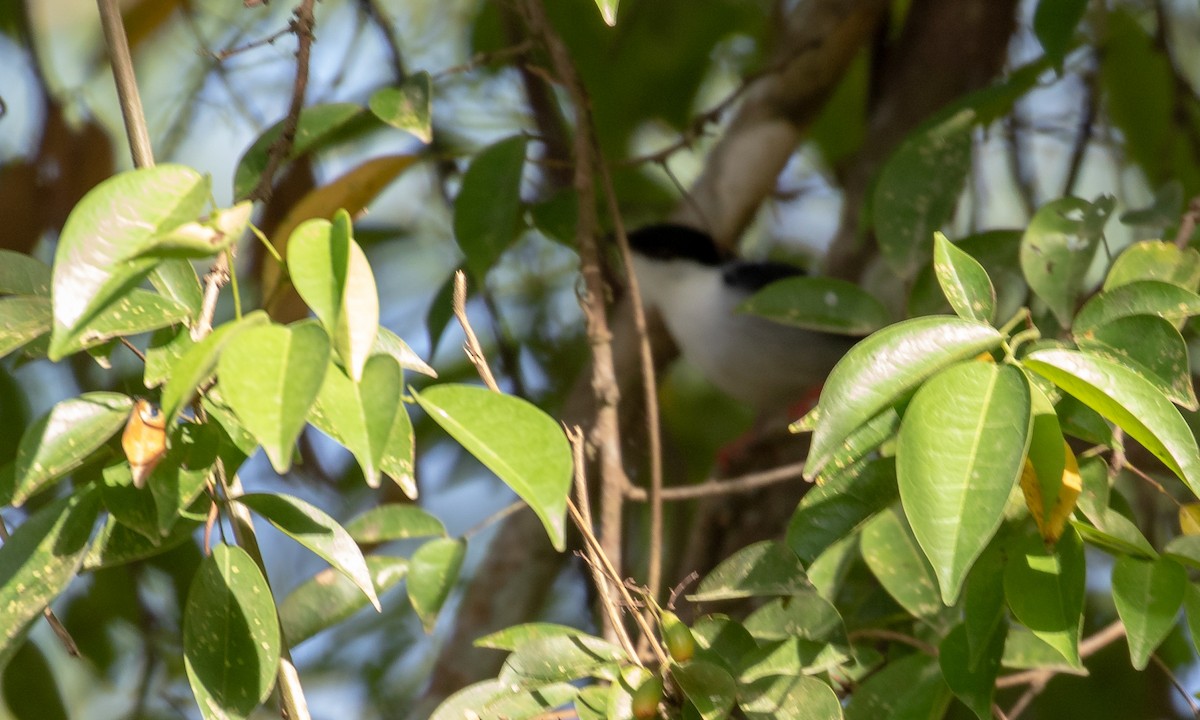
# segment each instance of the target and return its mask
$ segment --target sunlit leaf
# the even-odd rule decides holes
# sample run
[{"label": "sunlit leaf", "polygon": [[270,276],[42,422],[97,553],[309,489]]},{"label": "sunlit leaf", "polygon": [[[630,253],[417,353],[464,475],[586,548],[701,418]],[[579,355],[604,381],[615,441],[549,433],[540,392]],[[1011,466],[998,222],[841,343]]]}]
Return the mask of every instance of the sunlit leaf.
[{"label": "sunlit leaf", "polygon": [[[1143,241],[1132,245],[1122,251],[1113,262],[1105,279],[1103,290],[1110,290],[1120,286],[1143,280],[1156,280],[1169,283],[1192,292],[1200,291],[1200,252],[1191,247],[1182,249],[1171,243],[1160,241]],[[1178,206],[1172,211],[1171,222],[1178,220],[1179,211]]]},{"label": "sunlit leaf", "polygon": [[170,298],[138,288],[135,288],[100,309],[72,336],[61,341],[58,346],[59,352],[65,355],[96,346],[113,338],[143,333],[180,322],[189,317],[190,312],[187,307]]},{"label": "sunlit leaf", "polygon": [[212,555],[203,560],[192,581],[183,618],[183,656],[188,679],[204,718],[245,718],[266,699],[273,686],[280,656],[280,636],[278,620],[270,589],[256,564],[242,548],[222,544],[213,548]]},{"label": "sunlit leaf", "polygon": [[23,295],[49,297],[52,274],[49,266],[37,259],[25,254],[5,249],[0,249],[0,295]]},{"label": "sunlit leaf", "polygon": [[[289,646],[294,646],[324,630],[345,620],[369,605],[369,600],[354,582],[333,567],[321,571],[295,588],[279,605],[279,616],[284,637]],[[380,594],[393,587],[406,577],[409,561],[404,558],[373,555],[366,555],[365,562],[376,592]]]},{"label": "sunlit leaf", "polygon": [[629,661],[622,649],[601,639],[585,635],[578,636],[557,635],[528,640],[509,656],[500,672],[499,679],[523,687],[534,687],[544,683],[567,681],[588,677],[614,679],[618,676],[617,664]]},{"label": "sunlit leaf", "polygon": [[989,277],[981,264],[965,252],[955,246],[941,233],[934,234],[934,271],[943,292],[957,314],[965,319],[992,323],[995,314],[996,294]]},{"label": "sunlit leaf", "polygon": [[475,641],[475,646],[501,650],[514,651],[523,644],[536,639],[551,637],[575,637],[588,635],[581,630],[567,626],[552,623],[536,622],[513,626],[490,634]]},{"label": "sunlit leaf", "polygon": [[823,415],[813,435],[811,448],[805,468],[805,478],[815,477],[852,432],[928,378],[949,365],[999,346],[1003,338],[996,330],[985,324],[948,317],[927,317],[903,321],[877,332],[856,345],[833,369],[822,390],[820,404]]},{"label": "sunlit leaf", "polygon": [[784,544],[772,541],[763,541],[749,546],[740,550],[724,560],[700,582],[694,593],[688,596],[692,602],[702,602],[760,596],[790,595],[812,587],[804,573],[804,567],[794,553]]},{"label": "sunlit leaf", "polygon": [[428,72],[417,72],[407,77],[399,87],[382,89],[371,95],[368,104],[370,109],[380,119],[392,126],[410,133],[427,145],[432,141],[431,101],[432,93],[432,82]]},{"label": "sunlit leaf", "polygon": [[1077,533],[1069,528],[1053,548],[1047,548],[1038,535],[1027,535],[1019,545],[1012,547],[1005,569],[1004,584],[1008,604],[1016,618],[1043,641],[1051,646],[1073,667],[1081,666],[1078,645],[1085,590],[1086,568],[1082,543]]},{"label": "sunlit leaf", "polygon": [[0,297],[0,358],[50,332],[52,323],[52,314],[51,303],[48,297],[26,295]]},{"label": "sunlit leaf", "polygon": [[313,425],[344,446],[353,453],[363,471],[367,484],[374,488],[379,486],[383,457],[396,422],[405,423],[407,416],[401,400],[402,380],[400,368],[389,355],[377,355],[370,358],[363,371],[361,381],[357,383],[350,379],[340,367],[331,364],[326,373],[320,391],[309,415]]},{"label": "sunlit leaf", "polygon": [[1030,287],[1050,308],[1062,326],[1069,327],[1078,299],[1084,290],[1083,283],[1103,234],[1103,228],[1113,207],[1112,198],[1103,197],[1092,203],[1073,197],[1065,197],[1047,203],[1040,208],[1029,223],[1021,242],[1020,261]]},{"label": "sunlit leaf", "polygon": [[1136,280],[1099,293],[1086,302],[1076,316],[1072,328],[1076,334],[1085,333],[1120,318],[1139,315],[1156,316],[1175,322],[1200,313],[1200,295],[1171,283],[1158,280]]},{"label": "sunlit leaf", "polygon": [[377,611],[381,609],[372,579],[360,549],[346,530],[335,520],[321,509],[292,495],[269,493],[240,495],[236,500],[271,522],[275,527],[319,556],[353,582],[370,601]]},{"label": "sunlit leaf", "polygon": [[81,465],[83,461],[123,427],[133,405],[132,399],[124,395],[106,392],[91,392],[59,402],[45,415],[27,428],[18,447],[15,469],[15,485],[11,503],[17,506],[50,483]]},{"label": "sunlit leaf", "polygon": [[1164,318],[1144,315],[1135,315],[1116,319],[1083,333],[1075,333],[1074,337],[1080,350],[1115,361],[1141,376],[1172,402],[1193,411],[1200,409],[1192,383],[1187,344],[1173,324]]},{"label": "sunlit leaf", "polygon": [[704,720],[717,720],[727,717],[736,700],[737,688],[735,681],[726,671],[717,665],[697,660],[672,667],[671,675],[678,684],[684,695],[693,705]]},{"label": "sunlit leaf", "polygon": [[270,320],[265,312],[257,311],[245,316],[239,320],[222,324],[200,342],[190,347],[173,366],[163,390],[161,406],[168,423],[172,423],[191,401],[197,389],[215,374],[220,354],[225,345],[236,333],[251,327],[265,325]]},{"label": "sunlit leaf", "polygon": [[1113,602],[1126,630],[1132,665],[1137,670],[1145,669],[1152,654],[1174,627],[1188,584],[1187,573],[1180,564],[1167,557],[1152,561],[1129,557],[1118,557],[1114,566],[1112,578]]},{"label": "sunlit leaf", "polygon": [[571,483],[572,463],[570,447],[558,423],[535,406],[520,398],[505,395],[474,386],[445,384],[432,387],[414,396],[423,409],[445,430],[527,502],[542,521],[555,548],[561,551],[565,548],[565,518],[567,497]]},{"label": "sunlit leaf", "polygon": [[375,507],[354,518],[344,526],[357,543],[364,544],[374,544],[407,538],[446,535],[445,527],[439,519],[416,505],[406,504],[388,504]]},{"label": "sunlit leaf", "polygon": [[901,606],[918,618],[933,618],[942,610],[936,577],[903,515],[895,508],[881,513],[863,526],[860,542],[862,557],[882,586]]}]

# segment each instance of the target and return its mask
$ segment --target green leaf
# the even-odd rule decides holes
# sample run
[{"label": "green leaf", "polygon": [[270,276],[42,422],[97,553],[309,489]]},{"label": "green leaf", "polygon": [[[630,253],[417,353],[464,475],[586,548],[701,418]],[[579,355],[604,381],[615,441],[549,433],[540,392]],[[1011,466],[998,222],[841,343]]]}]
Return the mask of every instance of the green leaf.
[{"label": "green leaf", "polygon": [[771,283],[739,305],[738,311],[758,315],[782,324],[806,329],[854,336],[865,335],[886,326],[891,320],[890,314],[880,301],[859,286],[844,280],[822,277],[793,277]]},{"label": "green leaf", "polygon": [[324,331],[313,321],[302,321],[289,327],[274,325],[249,327],[230,338],[221,352],[218,365],[220,387],[224,398],[246,428],[262,445],[276,471],[282,475],[291,467],[292,447],[304,426],[307,415],[321,387],[328,363],[329,341]]},{"label": "green leaf", "polygon": [[953,245],[942,233],[938,232],[934,234],[934,271],[944,294],[957,314],[964,319],[992,323],[995,316],[996,294],[989,277],[981,264],[967,253]]},{"label": "green leaf", "polygon": [[1132,665],[1137,670],[1145,669],[1153,652],[1173,629],[1188,586],[1187,573],[1180,564],[1166,557],[1151,561],[1128,557],[1118,557],[1114,566],[1112,577],[1113,602],[1126,630]]},{"label": "green leaf", "polygon": [[872,516],[892,504],[898,498],[894,461],[891,457],[871,461],[851,471],[839,474],[824,484],[814,487],[805,494],[791,518],[787,532],[787,544],[803,563],[811,564],[832,544],[850,534]]},{"label": "green leaf", "polygon": [[[288,645],[292,647],[328,628],[349,618],[368,605],[369,601],[360,588],[344,574],[331,567],[323,570],[298,586],[279,604],[279,615],[283,635]],[[393,587],[406,577],[409,562],[405,558],[371,555],[366,555],[365,561],[374,589],[380,594]]]},{"label": "green leaf", "polygon": [[[1109,290],[1138,281],[1151,280],[1162,281],[1192,292],[1200,291],[1200,252],[1190,247],[1181,249],[1172,243],[1148,240],[1136,243],[1125,249],[1114,261],[1105,279],[1103,289]],[[1171,215],[1172,224],[1178,219],[1179,212],[1178,203]]]},{"label": "green leaf", "polygon": [[400,368],[389,355],[372,356],[364,369],[361,381],[357,383],[347,376],[340,367],[331,364],[325,375],[321,390],[310,412],[309,420],[316,427],[352,452],[362,468],[367,485],[379,488],[382,460],[395,424],[408,419],[401,400],[402,380]]},{"label": "green leaf", "polygon": [[3,666],[3,704],[15,720],[68,720],[69,716],[53,672],[42,650],[32,641],[22,643],[10,660]]},{"label": "green leaf", "polygon": [[1005,619],[1004,589],[1003,584],[1005,555],[1000,542],[1002,536],[988,546],[975,563],[964,586],[963,605],[963,625],[967,648],[966,669],[973,671],[989,649],[996,634],[1004,635]]},{"label": "green leaf", "polygon": [[737,678],[739,683],[744,685],[770,676],[790,676],[811,675],[834,669],[845,660],[847,656],[830,652],[826,643],[793,637],[784,640],[768,642],[745,653],[737,664]]},{"label": "green leaf", "polygon": [[[185,424],[179,427],[164,458],[153,470],[146,483],[155,502],[159,539],[168,536],[177,521],[184,515],[206,488],[208,478],[217,459],[221,441],[221,433],[215,423],[200,424]],[[209,503],[207,497],[200,508],[192,508],[202,512],[206,511]],[[226,463],[224,470],[228,473],[237,471],[230,463]]]},{"label": "green leaf", "polygon": [[430,349],[431,356],[435,355],[441,338],[447,326],[454,317],[453,312],[454,273],[451,273],[440,286],[431,303],[425,319],[425,326],[429,335]]},{"label": "green leaf", "polygon": [[1075,333],[1075,339],[1080,349],[1094,355],[1114,361],[1135,372],[1171,401],[1192,411],[1200,409],[1192,384],[1187,344],[1173,324],[1164,318],[1144,315],[1137,315],[1117,319],[1083,333]]},{"label": "green leaf", "polygon": [[143,383],[146,388],[154,388],[162,385],[171,377],[178,362],[196,343],[192,340],[189,327],[181,325],[161,328],[153,333],[145,354],[146,358],[143,374]]},{"label": "green leaf", "polygon": [[558,423],[535,406],[520,398],[505,395],[474,386],[445,384],[432,387],[419,394],[414,391],[413,396],[430,417],[526,501],[542,521],[555,548],[561,552],[565,549],[565,522],[566,504],[571,482],[572,460],[570,447]]},{"label": "green leaf", "polygon": [[1084,15],[1087,5],[1087,0],[1039,0],[1033,21],[1033,29],[1046,54],[1052,61],[1061,74],[1065,55],[1071,47],[1076,27]]},{"label": "green leaf", "polygon": [[829,643],[828,654],[848,657],[849,645],[843,621],[834,606],[812,591],[806,591],[788,598],[774,599],[752,613],[745,621],[744,628],[758,641],[774,641],[797,637],[807,640]]},{"label": "green leaf", "polygon": [[1149,383],[1127,368],[1108,360],[1069,350],[1053,349],[1036,351],[1025,359],[1024,364],[1122,428],[1186,482],[1194,493],[1200,494],[1200,451],[1190,430],[1176,408]]},{"label": "green leaf", "polygon": [[509,656],[499,674],[500,681],[525,688],[535,687],[542,684],[569,681],[587,677],[594,677],[613,680],[618,676],[617,664],[629,661],[622,649],[601,639],[585,635],[577,636],[557,635],[534,639],[524,643]]},{"label": "green leaf", "polygon": [[[1029,291],[1019,265],[1019,249],[1023,230],[991,230],[960,238],[952,246],[966,253],[979,263],[988,275],[996,296],[994,317],[1010,318],[1026,303]],[[931,264],[922,267],[913,282],[907,305],[907,313],[910,317],[952,313],[953,309],[947,300]]]},{"label": "green leaf", "polygon": [[534,718],[543,717],[555,709],[572,702],[578,692],[578,688],[568,683],[549,683],[535,688],[514,690],[506,689],[490,699],[481,708],[480,717],[511,718]]},{"label": "green leaf", "polygon": [[372,350],[372,354],[384,354],[392,356],[404,370],[411,370],[434,378],[438,377],[437,372],[416,354],[405,341],[390,330],[380,326]]},{"label": "green leaf", "polygon": [[26,295],[22,296],[0,297],[0,358],[50,332],[52,321],[52,312],[49,298],[38,296]]},{"label": "green leaf", "polygon": [[1184,604],[1188,629],[1194,647],[1200,648],[1200,588],[1194,583],[1188,583],[1185,589]]},{"label": "green leaf", "polygon": [[265,312],[255,311],[239,320],[222,324],[200,342],[190,347],[173,366],[162,392],[162,410],[168,424],[174,423],[182,411],[191,401],[197,389],[213,376],[216,371],[220,354],[227,342],[239,332],[248,328],[269,324],[269,318]]},{"label": "green leaf", "polygon": [[606,711],[610,692],[615,690],[617,686],[590,685],[584,688],[578,693],[573,706],[579,720],[607,720],[608,716]]},{"label": "green leaf", "polygon": [[[334,103],[307,107],[303,109],[297,121],[295,137],[287,160],[292,160],[305,154],[350,124],[366,112],[359,105],[348,103]],[[254,189],[267,167],[270,150],[281,134],[284,122],[281,120],[266,131],[249,147],[240,159],[234,177],[233,195],[237,199],[243,199]]]},{"label": "green leaf", "polygon": [[671,674],[686,698],[691,702],[704,720],[716,720],[726,718],[735,703],[737,691],[736,683],[729,673],[717,665],[698,660],[694,660],[671,668]]},{"label": "green leaf", "polygon": [[266,699],[273,686],[280,657],[279,623],[270,589],[256,564],[244,550],[236,546],[216,545],[210,556],[203,560],[191,584],[183,619],[184,661],[188,679],[204,718],[246,718]]},{"label": "green leaf", "polygon": [[53,501],[33,514],[12,532],[10,539],[0,546],[0,653],[6,652],[12,643],[23,638],[25,628],[65,589],[77,573],[83,559],[99,510],[99,493],[85,489],[69,497]]},{"label": "green leaf", "polygon": [[398,402],[390,432],[384,446],[384,451],[380,461],[380,466],[384,474],[393,480],[410,500],[417,500],[418,490],[415,478],[414,447],[414,433],[412,424],[405,404]]},{"label": "green leaf", "polygon": [[27,428],[18,447],[15,465],[15,485],[11,504],[19,507],[34,494],[78,467],[95,451],[124,426],[133,405],[132,399],[124,395],[107,392],[89,392],[57,403],[50,411]]},{"label": "green leaf", "polygon": [[481,280],[514,240],[521,209],[520,187],[527,142],[524,136],[515,136],[497,142],[480,152],[464,174],[461,188],[454,204],[454,233],[459,245],[466,257],[466,266],[477,280]]},{"label": "green leaf", "polygon": [[846,720],[941,720],[953,696],[944,681],[936,658],[917,653],[889,663],[881,670],[867,678],[854,692],[845,711]]},{"label": "green leaf", "polygon": [[1072,328],[1076,334],[1088,332],[1120,318],[1139,315],[1157,316],[1175,322],[1200,313],[1200,295],[1167,282],[1156,280],[1137,280],[1099,293],[1086,302],[1076,316]]},{"label": "green leaf", "polygon": [[695,592],[687,597],[693,602],[704,602],[762,596],[790,595],[812,588],[805,575],[803,565],[792,551],[784,544],[772,541],[763,541],[743,548],[724,560],[700,582]]},{"label": "green leaf", "polygon": [[466,552],[466,541],[450,538],[437,538],[422,545],[410,558],[409,575],[407,582],[407,592],[411,603],[421,620],[426,632],[431,632],[440,610],[456,581]]},{"label": "green leaf", "polygon": [[396,503],[377,506],[365,512],[346,523],[345,527],[353,539],[360,544],[377,544],[399,539],[446,535],[445,527],[439,519],[416,505]]},{"label": "green leaf", "polygon": [[597,6],[606,25],[614,28],[616,24],[617,11],[620,0],[595,0]]},{"label": "green leaf", "polygon": [[966,628],[960,623],[940,642],[938,659],[946,683],[960,700],[981,720],[991,720],[995,684],[1000,668],[1006,637],[1006,628],[1001,625],[995,628],[984,651],[973,665],[970,660]]},{"label": "green leaf", "polygon": [[1095,204],[1073,197],[1066,197],[1044,204],[1033,217],[1022,239],[1020,254],[1021,266],[1032,291],[1047,304],[1063,327],[1069,326],[1089,268],[1103,234],[1103,228],[1113,207],[1112,199],[1105,197],[1098,199]]},{"label": "green leaf", "polygon": [[535,622],[513,626],[480,638],[474,642],[474,646],[501,650],[514,651],[524,644],[533,640],[550,637],[571,637],[588,636],[581,630],[560,624],[541,622]]},{"label": "green leaf", "polygon": [[49,297],[51,293],[50,288],[52,275],[51,268],[39,260],[28,255],[9,250],[0,249],[0,295],[19,295]]},{"label": "green leaf", "polygon": [[742,658],[759,647],[755,640],[741,624],[723,615],[707,615],[696,620],[691,627],[693,637],[699,649],[697,657],[722,665],[732,672],[740,670]]},{"label": "green leaf", "polygon": [[165,553],[192,539],[195,531],[202,524],[197,521],[189,521],[177,522],[166,536],[155,542],[127,527],[110,515],[104,523],[82,562],[82,570],[91,571],[114,567],[149,558]]},{"label": "green leaf", "polygon": [[266,519],[277,528],[323,559],[353,582],[371,602],[377,611],[381,610],[371,577],[361,551],[347,531],[335,520],[319,508],[291,495],[263,493],[243,495],[235,499]]},{"label": "green leaf", "polygon": [[1009,606],[1016,618],[1043,641],[1052,647],[1073,667],[1080,667],[1078,644],[1085,592],[1086,563],[1079,534],[1068,528],[1053,548],[1047,548],[1039,535],[1029,534],[1012,547],[1005,567],[1004,584]]},{"label": "green leaf", "polygon": [[427,145],[432,141],[431,103],[432,91],[432,82],[429,73],[423,71],[409,75],[399,87],[382,89],[373,93],[368,102],[369,108],[379,119],[392,126],[410,133]]},{"label": "green leaf", "polygon": [[935,617],[942,609],[938,591],[937,580],[911,529],[898,509],[890,509],[880,513],[863,527],[860,542],[862,558],[883,587],[901,606],[918,618],[929,619]]},{"label": "green leaf", "polygon": [[166,164],[122,173],[97,185],[73,209],[64,226],[56,252],[52,284],[55,324],[52,331],[49,355],[53,361],[66,355],[64,348],[77,343],[80,332],[94,320],[98,313],[150,272],[156,261],[145,259],[130,260],[144,244],[156,235],[195,219],[201,214],[210,194],[210,181],[198,172],[183,166]]},{"label": "green leaf", "polygon": [[1070,664],[1058,650],[1038,637],[1035,633],[1019,625],[1014,625],[1009,629],[1001,665],[1007,668],[1022,670],[1030,669],[1045,670],[1080,676],[1088,676],[1088,670],[1082,664]]},{"label": "green leaf", "polygon": [[379,323],[379,300],[374,278],[365,254],[352,237],[351,219],[345,210],[338,210],[332,223],[323,219],[308,220],[300,225],[292,234],[287,243],[288,268],[291,280],[297,291],[321,321],[333,343],[333,347],[351,379],[357,382],[361,379],[364,365],[374,346]]},{"label": "green leaf", "polygon": [[1074,519],[1070,521],[1085,542],[1116,554],[1127,554],[1149,559],[1156,559],[1159,555],[1135,524],[1115,509],[1108,508],[1094,517],[1091,524]]},{"label": "green leaf", "polygon": [[189,317],[190,309],[170,298],[138,288],[134,288],[98,310],[89,321],[81,325],[78,332],[60,342],[57,349],[61,357],[86,348],[93,348],[113,338],[144,333],[178,323]]},{"label": "green leaf", "polygon": [[[1181,535],[1172,539],[1164,548],[1163,553],[1193,569],[1200,570],[1200,536],[1191,536]],[[1155,556],[1149,556],[1150,559],[1156,559]]]},{"label": "green leaf", "polygon": [[839,720],[843,717],[841,704],[836,694],[828,684],[812,677],[797,677],[777,676],[762,678],[739,688],[740,706],[749,720]]},{"label": "green leaf", "polygon": [[118,464],[104,468],[102,481],[100,487],[105,506],[118,521],[154,542],[158,542],[162,537],[159,530],[158,513],[154,498],[148,488],[135,488],[129,465],[123,461]]},{"label": "green leaf", "polygon": [[191,317],[198,317],[203,301],[203,291],[195,271],[189,261],[180,259],[169,259],[159,262],[149,274],[148,278],[152,286],[163,296],[171,299],[187,308]]},{"label": "green leaf", "polygon": [[496,679],[488,679],[470,685],[454,693],[439,705],[431,716],[429,720],[463,720],[471,714],[475,714],[492,699],[508,691],[508,684]]},{"label": "green leaf", "polygon": [[907,137],[890,157],[880,172],[872,199],[871,209],[881,253],[890,267],[903,278],[910,279],[930,258],[933,234],[949,220],[956,206],[963,183],[971,162],[971,132],[978,119],[976,111],[963,109],[923,126]]},{"label": "green leaf", "polygon": [[830,374],[821,393],[820,405],[823,416],[814,433],[805,472],[805,478],[814,478],[830,460],[840,444],[856,429],[943,368],[999,346],[1003,338],[996,330],[985,324],[948,317],[925,317],[904,321],[883,329],[857,344],[837,365]]},{"label": "green leaf", "polygon": [[1030,390],[1024,375],[1016,367],[980,362],[966,362],[940,372],[917,391],[906,412],[897,442],[897,477],[904,512],[937,577],[945,605],[954,604],[967,573],[1001,523],[1008,497],[1020,476],[1030,436],[1031,410]]}]

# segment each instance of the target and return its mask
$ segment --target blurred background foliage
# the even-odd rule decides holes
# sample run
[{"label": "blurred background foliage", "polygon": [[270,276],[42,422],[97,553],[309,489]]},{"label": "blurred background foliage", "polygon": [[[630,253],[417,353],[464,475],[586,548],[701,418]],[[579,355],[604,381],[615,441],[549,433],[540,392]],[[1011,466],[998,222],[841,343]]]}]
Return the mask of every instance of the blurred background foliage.
[{"label": "blurred background foliage", "polygon": [[[474,378],[449,312],[447,280],[463,259],[452,235],[453,200],[471,157],[498,139],[525,132],[536,140],[524,180],[520,241],[505,253],[469,306],[506,388],[556,413],[587,360],[571,242],[574,206],[539,114],[561,114],[555,91],[515,64],[528,44],[507,3],[475,0],[329,0],[319,3],[308,103],[366,102],[372,93],[424,70],[433,76],[433,141],[429,146],[374,121],[358,123],[287,171],[258,222],[268,233],[303,195],[382,153],[419,155],[372,203],[356,226],[381,288],[382,319],[448,380]],[[1005,117],[972,134],[972,168],[951,225],[952,236],[1023,227],[1040,203],[1064,195],[1113,194],[1122,209],[1160,206],[1164,230],[1176,222],[1184,199],[1200,193],[1200,5],[1195,0],[1029,1],[1014,4],[1016,23],[998,29],[1008,71],[1042,56],[1036,25],[1076,13],[1086,16],[1075,40],[1069,27],[1058,72],[1045,72]],[[613,29],[587,0],[548,0],[546,5],[585,82],[627,226],[662,218],[681,203],[730,113],[710,115],[751,76],[768,70],[783,17],[802,0],[624,0]],[[130,163],[94,4],[84,0],[9,0],[0,4],[0,246],[49,260],[66,215],[86,190]],[[218,206],[231,203],[233,169],[244,150],[285,112],[291,91],[294,41],[285,33],[293,7],[283,1],[247,8],[233,1],[133,0],[122,5],[157,157],[212,174]],[[39,628],[37,648],[11,662],[3,680],[5,712],[24,718],[192,717],[196,713],[183,673],[178,637],[180,606],[201,551],[187,544],[145,563],[90,574],[60,601],[61,615],[83,651],[84,662],[73,661]],[[743,254],[812,263],[862,210],[864,191],[847,193],[880,121],[872,111],[889,91],[889,68],[912,14],[937,11],[945,3],[895,0],[873,43],[861,49],[794,150],[776,188],[741,239]],[[315,717],[400,718],[421,694],[455,615],[453,600],[437,632],[427,638],[406,603],[384,601],[384,614],[365,613],[303,644],[295,652]],[[483,561],[496,524],[487,520],[513,500],[497,481],[416,416],[421,504],[446,522],[449,533],[473,537],[465,577]],[[62,364],[0,362],[0,466],[12,460],[23,428],[61,399],[95,388],[139,392],[141,369],[132,355],[117,351],[109,371],[83,356]],[[1024,717],[1185,717],[1161,673],[1131,673],[1124,650],[1113,647],[1090,661],[1091,678],[1058,677]],[[664,377],[663,400],[668,462],[677,483],[709,476],[718,448],[749,426],[751,418],[679,363]],[[302,439],[303,465],[281,480],[260,457],[241,471],[248,488],[285,484],[344,518],[376,502],[348,455],[311,430]],[[580,567],[570,561],[549,587],[539,617],[591,628]],[[320,568],[320,562],[264,531],[271,578],[280,596]],[[1191,691],[1198,685],[1191,648],[1178,631],[1160,653]],[[245,293],[260,294],[269,267],[258,244],[247,244],[238,260]],[[667,513],[675,567],[685,555],[691,511],[682,506]],[[894,608],[858,565],[863,607],[884,614]],[[643,562],[635,513],[626,547],[634,574]],[[1109,239],[1114,251],[1135,238],[1133,229],[1112,224]],[[1096,554],[1090,581],[1103,584],[1104,558]],[[62,696],[43,685],[52,677]]]}]

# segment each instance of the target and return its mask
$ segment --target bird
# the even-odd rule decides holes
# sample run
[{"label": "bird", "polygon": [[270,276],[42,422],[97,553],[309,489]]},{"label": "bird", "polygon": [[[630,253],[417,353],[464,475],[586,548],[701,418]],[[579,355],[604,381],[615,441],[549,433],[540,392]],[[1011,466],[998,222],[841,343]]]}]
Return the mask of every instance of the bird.
[{"label": "bird", "polygon": [[657,310],[684,357],[712,384],[727,395],[761,413],[777,412],[799,402],[822,384],[832,368],[859,338],[801,329],[738,310],[741,303],[774,281],[804,275],[800,268],[782,263],[736,259],[722,252],[709,233],[680,224],[656,224],[637,228],[627,236],[643,306]]}]

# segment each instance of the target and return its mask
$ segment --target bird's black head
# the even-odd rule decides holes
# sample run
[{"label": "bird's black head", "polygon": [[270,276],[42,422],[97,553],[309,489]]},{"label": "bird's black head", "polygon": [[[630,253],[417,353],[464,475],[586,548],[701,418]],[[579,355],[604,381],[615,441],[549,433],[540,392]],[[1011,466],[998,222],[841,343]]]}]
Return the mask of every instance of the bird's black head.
[{"label": "bird's black head", "polygon": [[648,258],[660,260],[687,259],[708,266],[718,266],[727,260],[710,235],[694,228],[675,224],[659,224],[642,227],[629,233],[628,239],[632,250]]}]

